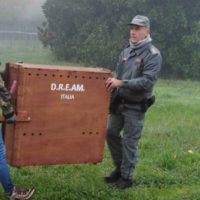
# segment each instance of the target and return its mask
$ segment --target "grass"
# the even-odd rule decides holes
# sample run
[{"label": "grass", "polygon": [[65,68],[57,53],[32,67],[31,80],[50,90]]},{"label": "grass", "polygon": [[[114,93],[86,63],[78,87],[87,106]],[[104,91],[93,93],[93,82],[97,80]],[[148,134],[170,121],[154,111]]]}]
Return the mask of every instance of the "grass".
[{"label": "grass", "polygon": [[52,64],[67,65],[71,65],[73,64],[62,60],[57,60],[51,53],[49,49],[43,47],[43,46],[39,41],[27,40],[0,40],[0,60],[2,64],[2,68],[4,67],[6,62],[17,62],[22,61],[25,63],[44,64]]},{"label": "grass", "polygon": [[[155,88],[156,100],[156,104],[147,112],[146,117],[145,125],[139,147],[139,158],[137,167],[135,171],[135,187],[123,191],[115,190],[106,185],[103,181],[102,177],[108,174],[113,168],[110,155],[105,145],[103,162],[98,164],[62,165],[17,168],[11,168],[11,172],[14,182],[19,185],[34,186],[37,190],[32,200],[130,200],[200,200],[200,141],[199,137],[200,129],[200,89],[199,82],[185,81],[159,80]],[[40,63],[59,64],[60,61],[56,61],[51,54],[40,46],[33,50],[26,45],[25,53],[23,48],[17,45],[10,49],[6,48],[2,50],[2,43],[0,44],[0,54],[3,60],[16,60],[22,59],[27,62]],[[3,190],[0,188],[0,199],[3,199]]]}]

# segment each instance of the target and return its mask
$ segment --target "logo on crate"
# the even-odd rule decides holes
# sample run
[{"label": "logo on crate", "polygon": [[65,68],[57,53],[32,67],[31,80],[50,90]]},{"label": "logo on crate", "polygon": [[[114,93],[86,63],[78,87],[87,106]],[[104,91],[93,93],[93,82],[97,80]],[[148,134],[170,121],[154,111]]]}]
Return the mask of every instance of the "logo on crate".
[{"label": "logo on crate", "polygon": [[[55,83],[51,83],[50,89],[52,90],[50,91],[54,91],[69,92],[85,92],[85,89],[84,84],[71,84]],[[72,100],[76,99],[75,98],[75,95],[73,94],[66,93],[62,93],[60,96],[61,99]]]}]

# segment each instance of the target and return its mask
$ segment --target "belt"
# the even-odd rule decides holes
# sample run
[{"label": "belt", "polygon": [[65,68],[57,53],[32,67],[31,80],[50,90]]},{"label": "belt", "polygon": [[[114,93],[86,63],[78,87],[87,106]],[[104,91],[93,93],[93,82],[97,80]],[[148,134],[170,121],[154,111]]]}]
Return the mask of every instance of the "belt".
[{"label": "belt", "polygon": [[123,98],[121,98],[120,101],[120,103],[124,104],[137,105],[142,105],[143,103],[143,101],[138,102],[140,101],[130,101]]}]

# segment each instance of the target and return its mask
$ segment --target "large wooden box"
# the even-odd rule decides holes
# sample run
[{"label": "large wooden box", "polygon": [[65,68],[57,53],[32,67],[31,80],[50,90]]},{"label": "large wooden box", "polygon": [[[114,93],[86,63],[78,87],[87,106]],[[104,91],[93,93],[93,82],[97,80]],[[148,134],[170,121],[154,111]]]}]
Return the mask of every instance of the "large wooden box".
[{"label": "large wooden box", "polygon": [[13,81],[17,80],[17,91],[14,100],[17,116],[16,124],[12,125],[6,124],[4,134],[7,151],[7,158],[9,163],[13,166],[48,165],[53,164],[78,163],[96,163],[102,161],[108,112],[109,94],[106,90],[105,85],[106,79],[111,76],[110,70],[98,68],[65,67],[57,66],[25,64],[18,64],[8,63],[6,67],[7,77],[6,85],[10,88]]}]

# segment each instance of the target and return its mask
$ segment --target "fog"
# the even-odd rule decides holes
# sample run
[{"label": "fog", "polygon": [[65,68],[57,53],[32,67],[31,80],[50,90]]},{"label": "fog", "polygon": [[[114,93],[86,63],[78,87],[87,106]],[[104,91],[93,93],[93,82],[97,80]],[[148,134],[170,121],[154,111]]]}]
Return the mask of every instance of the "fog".
[{"label": "fog", "polygon": [[44,4],[45,0],[0,0],[0,29],[13,30],[19,30],[24,29],[28,30],[33,31],[37,29],[37,25],[38,27],[44,19],[44,17],[41,6]]},{"label": "fog", "polygon": [[42,17],[43,15],[41,6],[42,6],[45,1],[46,0],[26,0],[29,2],[24,8],[24,14],[23,12],[24,16],[22,17],[24,17],[28,20],[33,19],[37,19]]}]

